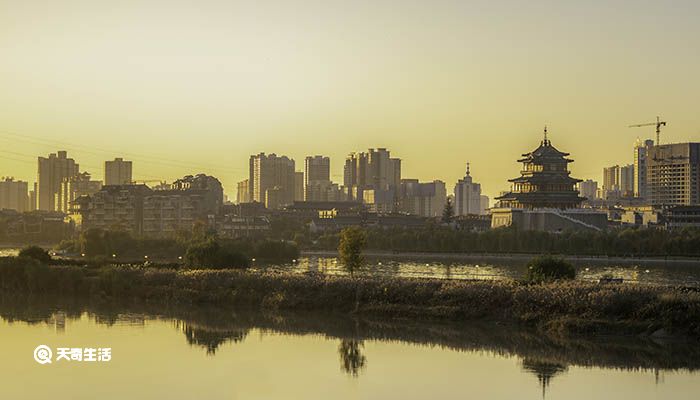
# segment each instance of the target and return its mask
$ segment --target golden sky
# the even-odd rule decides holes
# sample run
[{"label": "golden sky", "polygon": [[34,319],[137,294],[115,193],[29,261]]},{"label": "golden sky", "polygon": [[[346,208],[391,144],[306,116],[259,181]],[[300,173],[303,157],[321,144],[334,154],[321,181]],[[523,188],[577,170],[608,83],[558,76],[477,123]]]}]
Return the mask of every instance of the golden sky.
[{"label": "golden sky", "polygon": [[385,146],[403,160],[403,177],[445,181],[450,191],[470,160],[474,177],[491,197],[508,188],[507,179],[518,175],[517,156],[538,146],[543,125],[548,124],[553,144],[577,160],[572,166],[574,177],[599,179],[604,165],[632,163],[632,145],[637,137],[653,137],[653,128],[629,129],[628,124],[650,122],[659,114],[670,123],[662,135],[663,142],[700,141],[700,23],[700,1],[614,1],[336,1],[196,1],[0,0],[0,174],[35,181],[37,156],[64,149],[99,180],[104,160],[119,156],[133,160],[136,179],[174,179],[185,174],[203,172],[220,177],[229,196],[235,196],[235,182],[247,176],[248,155],[262,151],[290,155],[302,171],[304,155],[330,155],[334,180],[342,181],[342,163],[348,152]]}]

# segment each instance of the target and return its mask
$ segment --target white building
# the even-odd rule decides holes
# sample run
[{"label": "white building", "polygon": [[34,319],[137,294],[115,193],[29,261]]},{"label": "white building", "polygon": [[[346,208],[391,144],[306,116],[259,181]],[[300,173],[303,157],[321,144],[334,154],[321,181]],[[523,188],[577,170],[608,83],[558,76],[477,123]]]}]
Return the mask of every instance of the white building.
[{"label": "white building", "polygon": [[474,215],[484,214],[485,210],[482,208],[481,199],[481,187],[479,183],[474,183],[470,173],[469,162],[467,165],[466,174],[464,178],[459,180],[455,186],[454,191],[455,202],[454,207],[454,212],[456,216],[473,214]]}]

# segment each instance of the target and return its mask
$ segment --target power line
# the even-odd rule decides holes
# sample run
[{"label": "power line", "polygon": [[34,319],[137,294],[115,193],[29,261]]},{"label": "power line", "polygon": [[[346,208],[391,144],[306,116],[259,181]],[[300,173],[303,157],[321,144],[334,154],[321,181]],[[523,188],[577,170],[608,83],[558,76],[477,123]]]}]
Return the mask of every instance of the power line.
[{"label": "power line", "polygon": [[236,173],[243,170],[243,168],[234,168],[211,164],[202,164],[196,165],[155,156],[145,155],[141,155],[134,153],[102,149],[98,147],[90,147],[49,139],[43,139],[26,135],[21,135],[6,131],[0,131],[0,136],[4,136],[10,142],[18,141],[45,146],[45,147],[60,146],[72,151],[86,153],[98,156],[102,154],[107,154],[114,155],[115,153],[122,154],[142,163],[156,164],[201,170],[210,170],[235,174]]}]

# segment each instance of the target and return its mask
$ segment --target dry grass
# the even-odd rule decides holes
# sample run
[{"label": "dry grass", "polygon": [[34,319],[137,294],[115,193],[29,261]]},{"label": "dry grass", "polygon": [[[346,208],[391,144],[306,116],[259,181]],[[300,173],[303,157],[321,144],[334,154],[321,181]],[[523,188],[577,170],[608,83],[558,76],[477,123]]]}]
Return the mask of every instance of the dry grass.
[{"label": "dry grass", "polygon": [[381,277],[354,278],[345,276],[299,275],[283,273],[265,273],[231,270],[198,270],[182,271],[108,266],[96,269],[66,266],[47,267],[30,260],[0,259],[0,290],[9,293],[37,295],[45,294],[81,297],[111,301],[137,301],[151,303],[235,305],[269,309],[312,310],[381,315],[385,317],[428,318],[459,320],[492,319],[522,323],[560,332],[649,334],[662,328],[667,332],[700,338],[700,292],[679,288],[626,284],[612,284],[602,285],[578,281],[559,282],[531,285],[513,282],[473,281],[448,281],[436,279],[416,279]]}]

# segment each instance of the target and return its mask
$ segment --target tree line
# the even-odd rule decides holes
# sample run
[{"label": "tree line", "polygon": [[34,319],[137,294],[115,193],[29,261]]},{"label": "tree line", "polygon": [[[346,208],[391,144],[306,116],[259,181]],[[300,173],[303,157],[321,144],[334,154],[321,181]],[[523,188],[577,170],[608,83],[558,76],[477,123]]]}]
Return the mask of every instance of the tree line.
[{"label": "tree line", "polygon": [[[598,232],[592,231],[566,231],[561,233],[519,230],[514,227],[506,227],[477,232],[455,230],[448,227],[435,225],[419,229],[409,229],[395,228],[390,229],[370,228],[366,229],[368,250],[407,252],[439,252],[565,254],[607,256],[700,256],[700,229],[688,228],[677,230],[669,230],[634,228],[621,228]],[[311,240],[308,249],[329,250],[337,249],[340,242],[340,234],[323,234]]]}]

